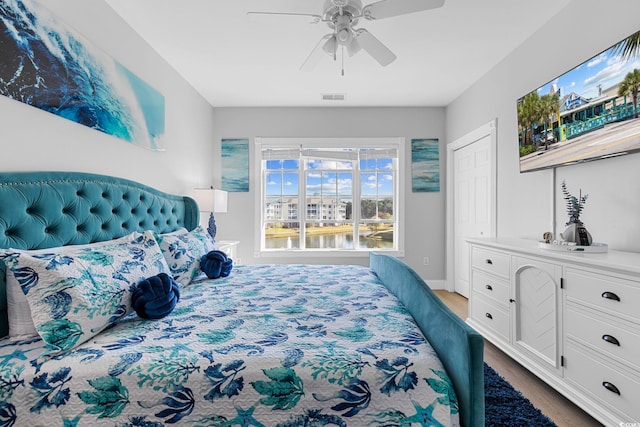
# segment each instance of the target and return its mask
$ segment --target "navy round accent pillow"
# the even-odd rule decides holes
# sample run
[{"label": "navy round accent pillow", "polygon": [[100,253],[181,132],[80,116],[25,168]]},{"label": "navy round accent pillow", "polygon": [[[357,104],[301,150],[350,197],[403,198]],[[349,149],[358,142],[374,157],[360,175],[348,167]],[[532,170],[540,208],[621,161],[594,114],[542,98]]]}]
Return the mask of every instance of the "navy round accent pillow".
[{"label": "navy round accent pillow", "polygon": [[228,277],[232,269],[233,263],[232,259],[227,257],[227,256],[223,251],[217,250],[213,250],[203,256],[200,261],[200,269],[211,279],[216,279],[220,277]]},{"label": "navy round accent pillow", "polygon": [[179,286],[171,276],[166,273],[161,273],[143,280],[136,286],[132,293],[132,305],[139,317],[147,319],[159,319],[164,317],[171,313],[179,300],[180,296]]}]

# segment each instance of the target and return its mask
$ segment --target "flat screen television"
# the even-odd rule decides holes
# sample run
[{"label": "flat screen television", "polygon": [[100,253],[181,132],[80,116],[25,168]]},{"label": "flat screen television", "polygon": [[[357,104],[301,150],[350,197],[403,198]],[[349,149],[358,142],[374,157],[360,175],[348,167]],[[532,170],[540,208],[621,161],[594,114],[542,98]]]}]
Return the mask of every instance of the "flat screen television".
[{"label": "flat screen television", "polygon": [[527,172],[623,155],[640,151],[640,121],[638,113],[638,96],[640,92],[640,31],[617,43],[613,46],[520,98],[517,102],[519,157],[520,172]]}]

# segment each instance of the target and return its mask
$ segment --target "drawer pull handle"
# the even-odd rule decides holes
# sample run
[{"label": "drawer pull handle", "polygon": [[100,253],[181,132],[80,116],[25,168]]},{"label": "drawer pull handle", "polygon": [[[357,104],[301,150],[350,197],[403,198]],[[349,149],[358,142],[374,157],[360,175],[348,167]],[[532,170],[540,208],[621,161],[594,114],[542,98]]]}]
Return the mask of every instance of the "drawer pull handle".
[{"label": "drawer pull handle", "polygon": [[486,317],[490,319],[493,319],[492,315],[489,313],[485,313]]},{"label": "drawer pull handle", "polygon": [[614,300],[619,302],[620,300],[620,299],[615,293],[606,291],[602,293],[602,297],[606,299]]},{"label": "drawer pull handle", "polygon": [[493,263],[491,259],[487,259],[485,260],[486,264],[492,265]]},{"label": "drawer pull handle", "polygon": [[493,289],[491,285],[486,285],[486,287],[485,285],[486,289],[492,291]]},{"label": "drawer pull handle", "polygon": [[605,381],[602,384],[604,388],[605,388],[609,391],[616,394],[621,395],[621,394],[618,388],[613,384],[609,382]]},{"label": "drawer pull handle", "polygon": [[602,339],[607,342],[615,345],[620,346],[620,344],[619,340],[612,336],[607,334],[606,334],[602,336]]}]

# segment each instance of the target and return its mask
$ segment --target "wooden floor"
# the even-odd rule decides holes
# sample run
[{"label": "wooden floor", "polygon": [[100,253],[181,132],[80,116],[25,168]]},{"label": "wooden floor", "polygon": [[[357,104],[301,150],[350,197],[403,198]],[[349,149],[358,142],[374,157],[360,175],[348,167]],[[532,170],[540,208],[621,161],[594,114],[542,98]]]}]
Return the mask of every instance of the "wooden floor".
[{"label": "wooden floor", "polygon": [[[535,376],[522,366],[493,345],[485,340],[484,361],[531,401],[533,405],[539,409],[560,427],[578,426],[585,427],[603,425],[589,415]],[[435,290],[436,293],[451,310],[463,319],[467,319],[468,305],[467,299],[460,295],[442,290]]]}]

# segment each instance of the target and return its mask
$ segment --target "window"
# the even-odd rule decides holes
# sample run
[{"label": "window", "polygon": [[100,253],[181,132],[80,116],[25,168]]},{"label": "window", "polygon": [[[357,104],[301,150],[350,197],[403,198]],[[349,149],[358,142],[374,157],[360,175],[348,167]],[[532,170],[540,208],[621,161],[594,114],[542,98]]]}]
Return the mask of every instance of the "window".
[{"label": "window", "polygon": [[362,253],[373,250],[401,252],[402,240],[400,216],[402,212],[401,194],[402,144],[405,138],[364,138],[332,139],[256,138],[261,183],[259,201],[261,213],[259,222],[260,236],[259,248],[262,253],[327,252],[336,251]]}]

